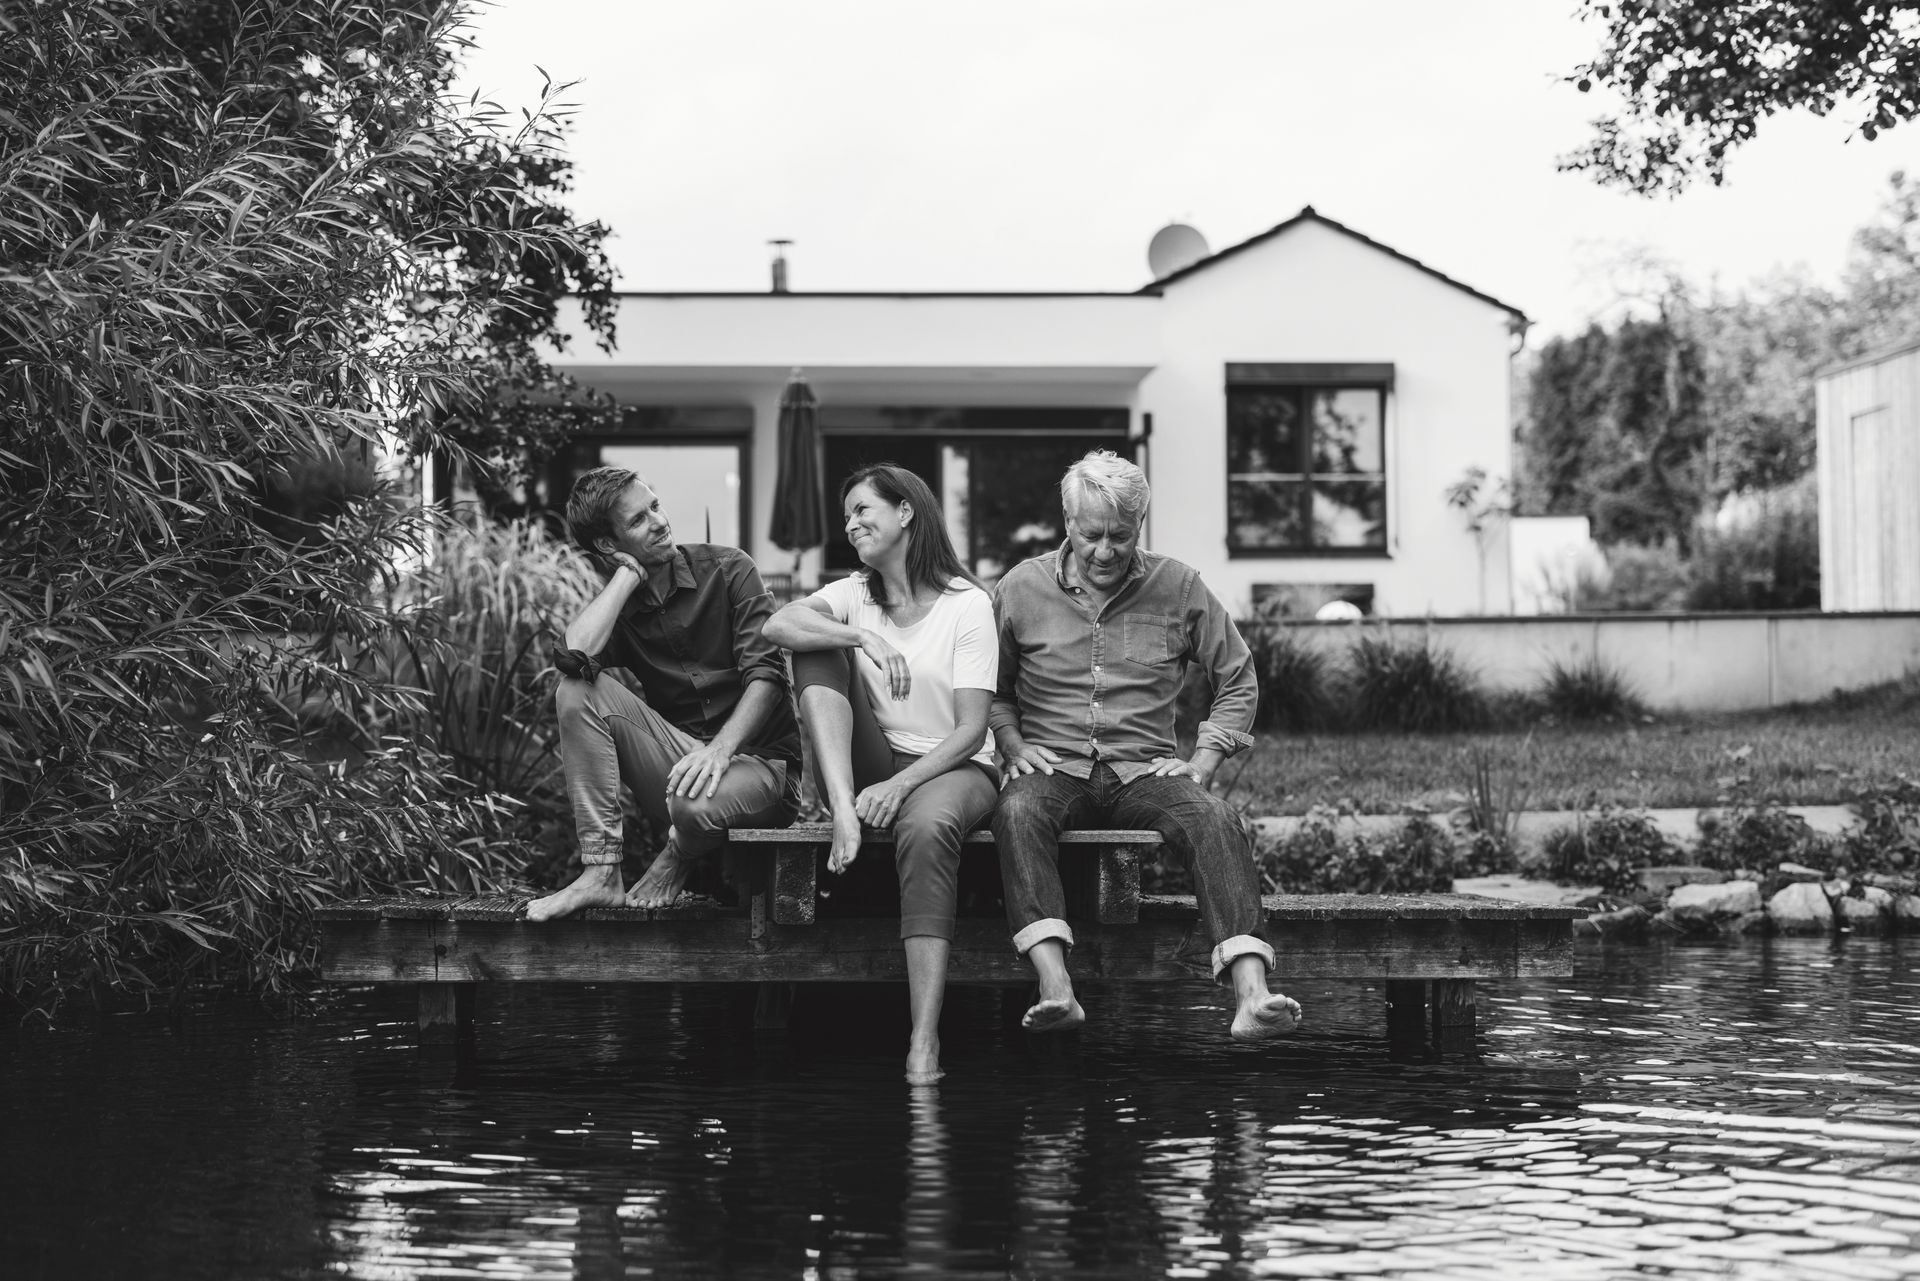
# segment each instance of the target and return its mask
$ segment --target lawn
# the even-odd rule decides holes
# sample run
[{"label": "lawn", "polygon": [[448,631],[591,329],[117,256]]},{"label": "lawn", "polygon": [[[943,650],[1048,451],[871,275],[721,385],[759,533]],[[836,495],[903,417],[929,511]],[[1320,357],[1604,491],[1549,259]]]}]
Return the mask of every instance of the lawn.
[{"label": "lawn", "polygon": [[1496,792],[1510,789],[1513,809],[1579,809],[1606,803],[1649,808],[1716,805],[1740,798],[1783,805],[1843,804],[1891,777],[1920,769],[1920,679],[1843,695],[1819,704],[1756,713],[1657,716],[1635,722],[1577,726],[1544,724],[1449,735],[1370,733],[1304,735],[1262,734],[1256,749],[1224,765],[1216,781],[1231,800],[1257,815],[1300,814],[1317,805],[1345,806],[1363,813],[1399,813],[1412,808],[1449,809],[1464,803],[1474,783],[1476,755],[1485,753]]}]

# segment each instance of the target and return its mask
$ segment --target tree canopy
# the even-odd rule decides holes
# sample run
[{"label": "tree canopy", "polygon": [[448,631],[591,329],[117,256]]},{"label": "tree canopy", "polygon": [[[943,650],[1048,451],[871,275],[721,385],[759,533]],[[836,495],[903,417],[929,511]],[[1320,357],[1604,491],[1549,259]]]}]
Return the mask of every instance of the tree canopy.
[{"label": "tree canopy", "polygon": [[1777,112],[1803,108],[1817,115],[1847,111],[1858,136],[1867,141],[1920,113],[1920,4],[1882,0],[1582,0],[1579,12],[1605,30],[1600,53],[1568,77],[1583,93],[1599,87],[1619,93],[1624,105],[1618,116],[1595,119],[1595,137],[1561,164],[1641,193],[1678,192],[1699,176],[1720,183],[1731,151],[1754,137],[1763,119]]}]

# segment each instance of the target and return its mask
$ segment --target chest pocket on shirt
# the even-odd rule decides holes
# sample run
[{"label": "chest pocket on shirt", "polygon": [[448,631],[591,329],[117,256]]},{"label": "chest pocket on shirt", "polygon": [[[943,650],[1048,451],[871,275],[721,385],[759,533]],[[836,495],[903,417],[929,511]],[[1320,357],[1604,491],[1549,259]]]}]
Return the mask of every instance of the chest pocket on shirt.
[{"label": "chest pocket on shirt", "polygon": [[1124,655],[1131,662],[1156,666],[1176,661],[1185,651],[1185,637],[1177,619],[1165,616],[1145,614],[1125,614],[1122,619]]}]

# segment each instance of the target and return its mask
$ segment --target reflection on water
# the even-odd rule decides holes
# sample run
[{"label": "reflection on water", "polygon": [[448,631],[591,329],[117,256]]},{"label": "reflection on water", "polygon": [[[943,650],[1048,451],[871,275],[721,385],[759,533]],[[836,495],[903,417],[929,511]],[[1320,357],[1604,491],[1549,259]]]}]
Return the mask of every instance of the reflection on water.
[{"label": "reflection on water", "polygon": [[462,1065],[413,1051],[405,992],[350,992],[316,1020],[285,1025],[237,1004],[197,1011],[175,1025],[147,1014],[0,1030],[0,1271],[9,1277],[954,1276],[1585,1276],[1898,1277],[1920,1268],[1920,973],[1912,941],[1777,942],[1583,951],[1577,979],[1498,985],[1482,999],[1488,1058],[1480,1064],[1400,1064],[1385,1058],[1377,989],[1305,984],[1311,1032],[1265,1055],[1223,1044],[1224,1010],[1204,988],[1094,992],[1091,1030],[1076,1041],[1033,1042],[1001,1026],[993,993],[955,992],[945,1030],[947,1081],[914,1090],[897,1081],[905,1005],[893,989],[807,991],[793,1035],[753,1035],[741,995],[708,989],[512,988],[482,1002],[478,1062]]}]

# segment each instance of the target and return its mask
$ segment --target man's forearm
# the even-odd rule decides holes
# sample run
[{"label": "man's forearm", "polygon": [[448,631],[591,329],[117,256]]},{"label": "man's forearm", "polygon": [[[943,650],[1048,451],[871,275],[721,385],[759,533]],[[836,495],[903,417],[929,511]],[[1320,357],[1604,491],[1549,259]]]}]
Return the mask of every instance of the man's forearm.
[{"label": "man's forearm", "polygon": [[743,744],[751,740],[787,693],[778,681],[770,680],[755,680],[747,685],[729,718],[712,739],[713,745],[721,747],[730,754],[737,754]]},{"label": "man's forearm", "polygon": [[623,564],[617,567],[602,589],[567,627],[564,638],[567,647],[592,656],[603,651],[611,639],[614,627],[625,604],[642,580],[631,568]]},{"label": "man's forearm", "polygon": [[1189,765],[1198,779],[1204,783],[1210,780],[1225,759],[1225,754],[1218,749],[1209,747],[1196,747],[1189,759]]}]

